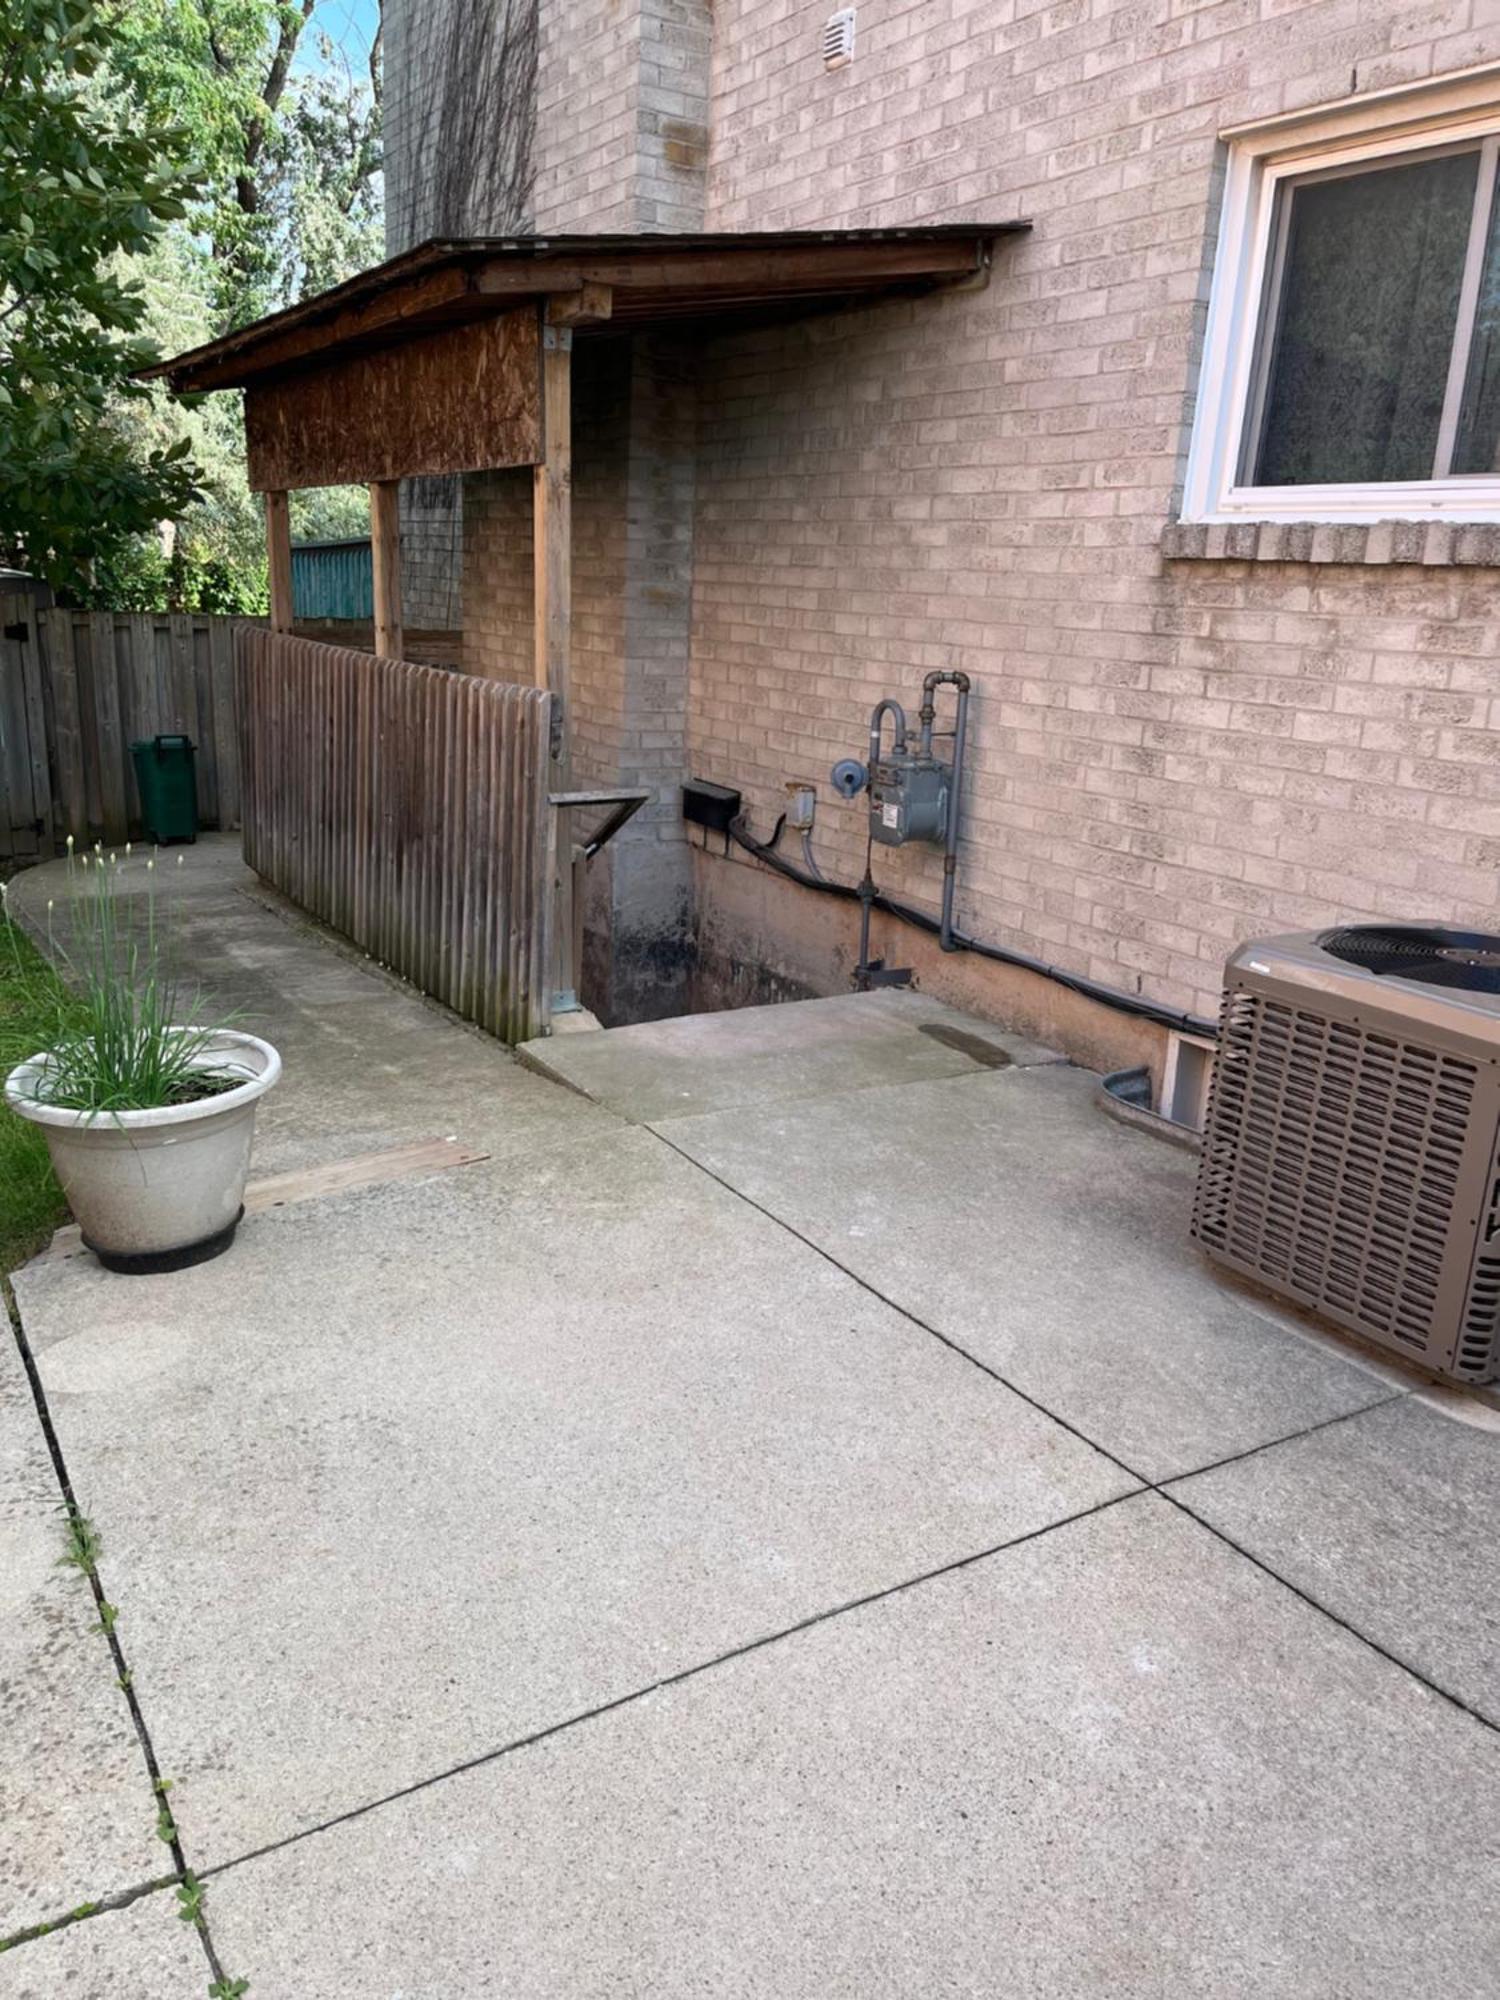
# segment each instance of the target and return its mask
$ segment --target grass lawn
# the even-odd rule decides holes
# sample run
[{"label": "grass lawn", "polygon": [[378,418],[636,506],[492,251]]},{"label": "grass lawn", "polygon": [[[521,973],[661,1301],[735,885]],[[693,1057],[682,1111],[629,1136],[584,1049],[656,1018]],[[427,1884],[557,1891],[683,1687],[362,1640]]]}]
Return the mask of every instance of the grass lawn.
[{"label": "grass lawn", "polygon": [[[43,1134],[0,1105],[0,1273],[8,1273],[44,1246],[51,1232],[66,1218],[67,1208],[50,1166]],[[0,915],[0,1076],[46,1043],[49,1022],[55,1021],[59,986],[45,962],[16,925]]]}]

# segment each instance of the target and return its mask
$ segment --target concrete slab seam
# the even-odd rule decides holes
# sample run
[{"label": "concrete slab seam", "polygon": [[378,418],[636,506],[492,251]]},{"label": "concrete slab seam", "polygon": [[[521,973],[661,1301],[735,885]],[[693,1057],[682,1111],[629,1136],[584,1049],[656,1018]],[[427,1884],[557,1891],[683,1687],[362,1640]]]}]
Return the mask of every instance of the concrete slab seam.
[{"label": "concrete slab seam", "polygon": [[47,1919],[41,1919],[0,1938],[0,1955],[96,1917],[120,1912],[148,1896],[178,1885],[179,1878],[175,1873],[156,1877],[122,1890],[107,1892]]},{"label": "concrete slab seam", "polygon": [[1434,1694],[1494,1734],[1500,1735],[1500,1718],[1495,1718],[1415,1667],[1339,1613],[1331,1609],[1281,1573],[1165,1487],[1155,1489],[1164,1500],[1287,1591]]},{"label": "concrete slab seam", "polygon": [[331,1830],[605,1716],[846,1615],[985,1562],[1064,1528],[1148,1495],[1151,1489],[1140,1486],[936,1567],[812,1613],[790,1625],[756,1637],[608,1700],[546,1725],[290,1835],[211,1866],[201,1877],[206,1880]]},{"label": "concrete slab seam", "polygon": [[[103,1898],[79,1906],[75,1911],[38,1931],[32,1926],[5,1943],[20,1944],[36,1936],[51,1934],[71,1922],[85,1921],[112,1908],[123,1907],[159,1886],[189,1887],[199,1879],[190,1868],[175,1819],[166,1801],[170,1782],[165,1781],[116,1625],[117,1612],[107,1599],[96,1561],[90,1561],[84,1572],[99,1615],[99,1630],[108,1648],[118,1686],[124,1698],[148,1776],[160,1834],[172,1858],[175,1873],[160,1884],[150,1883],[134,1893],[123,1892],[123,1905]],[[74,1490],[10,1280],[0,1277],[0,1288],[70,1529],[76,1531],[85,1519]],[[209,1933],[207,1917],[199,1908],[192,1923],[203,1948],[215,1986],[227,1992],[232,1988]]]},{"label": "concrete slab seam", "polygon": [[1500,1732],[1500,1724],[1316,1599],[1199,1514],[1168,1489],[1173,1481],[1186,1479],[1353,1418],[1413,1392],[1396,1390],[1391,1396],[1228,1456],[1223,1460],[1171,1475],[1168,1481],[1148,1481],[1116,1453],[1103,1446],[948,1335],[927,1322],[841,1262],[832,1253],[675,1144],[663,1131],[647,1126],[653,1136],[825,1260],[869,1294],[926,1333],[1141,1484],[1141,1491],[1157,1493],[1198,1525],[1306,1604],[1423,1686],[1487,1728]]}]

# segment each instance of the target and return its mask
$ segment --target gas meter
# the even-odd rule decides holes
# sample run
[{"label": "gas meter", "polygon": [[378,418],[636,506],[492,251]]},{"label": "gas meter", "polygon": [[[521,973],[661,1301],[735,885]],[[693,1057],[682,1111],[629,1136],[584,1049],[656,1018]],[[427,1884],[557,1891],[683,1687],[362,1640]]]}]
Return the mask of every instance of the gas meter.
[{"label": "gas meter", "polygon": [[[899,702],[888,697],[877,704],[870,718],[868,766],[847,758],[834,767],[831,781],[843,797],[851,799],[867,787],[871,839],[892,847],[916,840],[948,847],[953,808],[955,760],[961,756],[968,695],[968,677],[956,674],[933,674],[926,677],[916,747],[912,747],[906,713]],[[954,762],[934,753],[934,689],[943,682],[956,686],[959,709],[953,734],[955,758]],[[883,744],[886,716],[892,718],[893,732],[889,749]]]},{"label": "gas meter", "polygon": [[[895,847],[916,841],[934,844],[944,849],[940,943],[945,952],[960,948],[953,921],[970,682],[963,672],[935,671],[925,675],[916,748],[912,747],[906,713],[899,702],[889,697],[878,702],[870,716],[868,765],[847,757],[833,767],[832,782],[839,794],[850,801],[868,789],[870,842]],[[861,907],[860,955],[855,977],[856,989],[907,983],[912,969],[890,969],[870,957],[870,921],[877,894],[868,857],[858,893]],[[936,730],[936,690],[951,686],[955,696],[952,728],[941,732]],[[934,752],[936,735],[952,743],[951,761]],[[883,745],[887,715],[893,724],[889,750]]]},{"label": "gas meter", "polygon": [[869,777],[871,835],[878,842],[895,847],[916,840],[941,844],[945,841],[952,782],[952,766],[936,757],[903,748],[899,735],[892,748],[872,764]]}]

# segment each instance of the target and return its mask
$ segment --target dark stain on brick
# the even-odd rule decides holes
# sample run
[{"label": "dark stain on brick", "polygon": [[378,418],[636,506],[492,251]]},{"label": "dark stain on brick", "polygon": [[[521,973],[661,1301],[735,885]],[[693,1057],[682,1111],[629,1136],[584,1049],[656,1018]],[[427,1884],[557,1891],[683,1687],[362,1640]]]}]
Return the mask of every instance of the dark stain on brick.
[{"label": "dark stain on brick", "polygon": [[705,125],[681,120],[665,120],[661,128],[662,155],[665,165],[679,172],[700,174],[706,170],[708,151],[708,133]]}]

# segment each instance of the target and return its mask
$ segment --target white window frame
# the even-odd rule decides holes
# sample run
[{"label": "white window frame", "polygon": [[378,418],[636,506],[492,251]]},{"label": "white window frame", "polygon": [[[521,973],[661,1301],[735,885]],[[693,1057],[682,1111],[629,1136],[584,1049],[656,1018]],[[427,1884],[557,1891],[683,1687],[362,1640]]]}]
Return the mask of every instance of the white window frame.
[{"label": "white window frame", "polygon": [[[1477,141],[1481,144],[1481,198],[1476,204],[1460,298],[1458,327],[1473,321],[1495,165],[1500,156],[1500,64],[1492,64],[1434,83],[1366,95],[1331,107],[1221,134],[1228,146],[1222,213],[1182,503],[1183,520],[1214,523],[1265,520],[1332,522],[1445,519],[1500,523],[1500,474],[1460,475],[1422,481],[1280,486],[1240,485],[1236,477],[1258,393],[1263,302],[1277,279],[1279,192],[1288,179],[1364,166]],[[1456,429],[1467,367],[1468,340],[1455,337],[1437,458],[1445,459]]]}]

